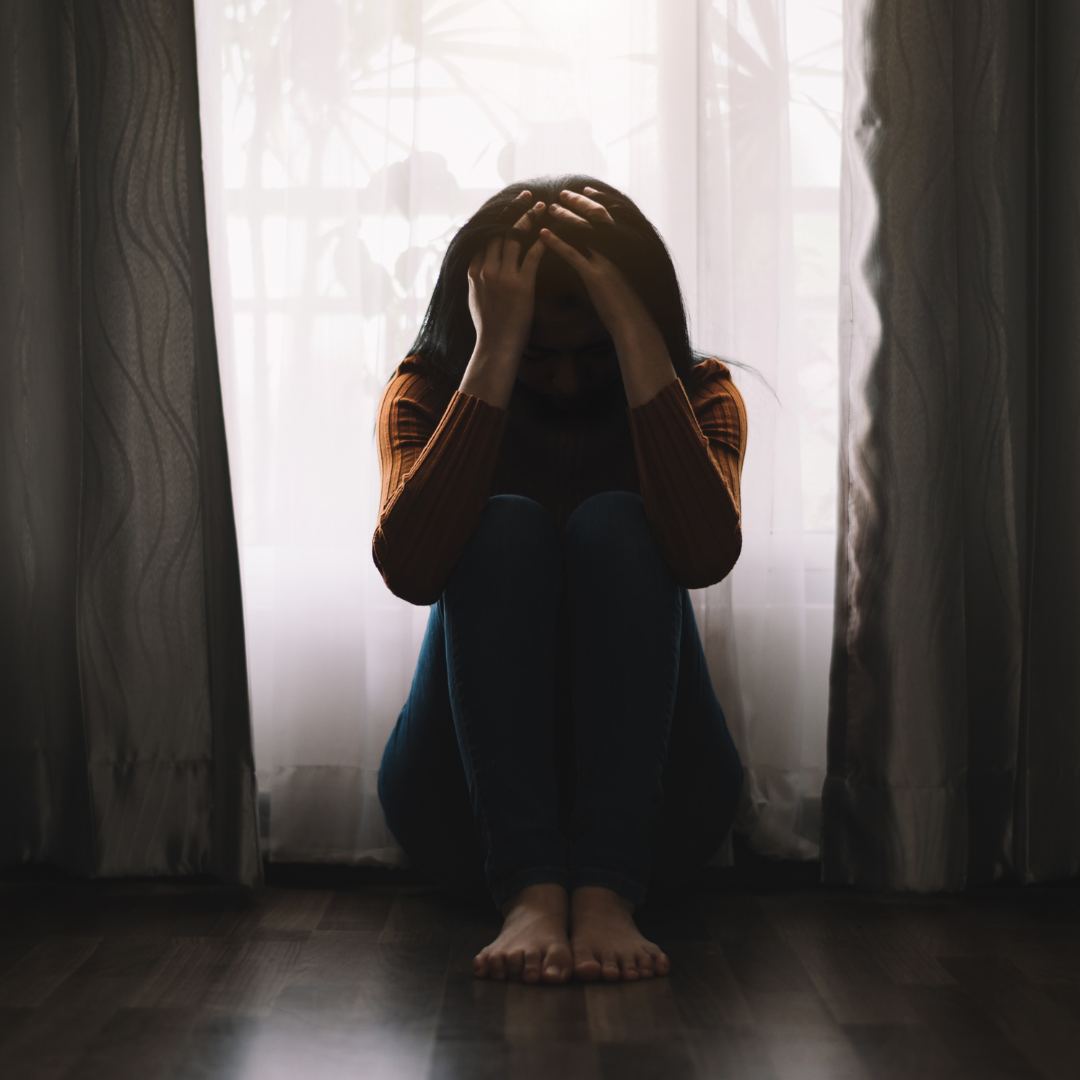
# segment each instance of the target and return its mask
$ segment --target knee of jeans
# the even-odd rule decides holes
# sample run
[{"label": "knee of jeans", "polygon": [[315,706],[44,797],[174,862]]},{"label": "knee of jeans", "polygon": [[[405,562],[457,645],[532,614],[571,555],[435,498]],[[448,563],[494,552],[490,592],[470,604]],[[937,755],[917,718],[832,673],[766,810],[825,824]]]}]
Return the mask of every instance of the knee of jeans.
[{"label": "knee of jeans", "polygon": [[560,538],[555,520],[547,509],[535,500],[519,495],[497,495],[489,498],[480,522],[470,540],[466,553],[486,561],[497,553],[503,557],[508,552],[517,554],[530,562],[545,559],[558,560],[560,556]]},{"label": "knee of jeans", "polygon": [[638,562],[642,559],[660,559],[659,551],[645,515],[644,502],[640,495],[623,491],[608,491],[592,496],[580,504],[571,515],[564,530],[564,542],[568,554],[579,555],[593,553],[605,560]]}]

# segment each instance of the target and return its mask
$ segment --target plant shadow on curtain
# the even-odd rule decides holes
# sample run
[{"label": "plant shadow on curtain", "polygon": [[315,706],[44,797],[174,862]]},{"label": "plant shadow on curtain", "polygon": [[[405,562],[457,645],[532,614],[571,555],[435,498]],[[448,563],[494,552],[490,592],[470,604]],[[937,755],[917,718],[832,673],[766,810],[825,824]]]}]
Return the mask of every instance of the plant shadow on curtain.
[{"label": "plant shadow on curtain", "polygon": [[379,395],[413,340],[451,235],[488,195],[514,179],[547,173],[587,171],[626,189],[656,222],[680,269],[697,347],[755,367],[775,388],[780,402],[744,371],[734,372],[748,402],[751,429],[744,471],[744,554],[729,580],[691,595],[714,683],[749,771],[741,824],[759,852],[799,858],[816,858],[825,741],[835,519],[836,320],[839,244],[839,0],[787,10],[782,0],[552,0],[541,20],[502,0],[359,3],[352,0],[221,4],[196,3],[210,254],[243,572],[256,756],[269,855],[274,860],[396,863],[403,857],[384,824],[375,786],[382,749],[406,697],[428,615],[389,594],[370,558],[380,486],[373,425]]},{"label": "plant shadow on curtain", "polygon": [[961,0],[949,5],[892,0],[847,0],[843,204],[842,478],[836,618],[823,842],[825,880],[880,888],[955,889],[1004,877],[1030,882],[1077,874],[1080,861],[1080,303],[1080,5],[1046,0]]},{"label": "plant shadow on curtain", "polygon": [[0,334],[3,340],[0,418],[4,499],[0,519],[0,821],[0,863],[46,862],[89,875],[212,874],[249,887],[261,881],[239,574],[211,310],[200,163],[193,9],[181,0],[22,1],[0,8]]}]

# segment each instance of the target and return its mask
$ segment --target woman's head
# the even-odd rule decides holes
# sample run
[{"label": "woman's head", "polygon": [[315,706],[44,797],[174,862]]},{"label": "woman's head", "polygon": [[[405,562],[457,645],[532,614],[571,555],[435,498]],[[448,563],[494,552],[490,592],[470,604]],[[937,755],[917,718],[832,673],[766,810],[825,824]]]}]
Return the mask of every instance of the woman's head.
[{"label": "woman's head", "polygon": [[[613,223],[602,228],[585,228],[554,219],[543,222],[546,227],[579,250],[594,249],[614,261],[643,301],[661,330],[676,373],[684,379],[693,363],[681,292],[671,258],[659,234],[630,198],[604,182],[582,175],[537,178],[512,184],[487,200],[456,234],[445,255],[436,287],[412,352],[457,386],[477,340],[468,305],[468,267],[475,253],[485,249],[492,237],[504,235],[522,215],[522,204],[517,197],[524,191],[532,192],[530,202],[557,203],[563,189],[581,193],[588,186],[600,194],[591,196],[607,208]],[[518,377],[529,384],[547,383],[553,396],[571,398],[579,391],[587,394],[612,376],[617,364],[610,338],[591,305],[581,278],[564,260],[551,251],[544,252],[537,274],[534,330]],[[569,343],[578,359],[574,365],[549,363],[549,357],[563,355]]]}]

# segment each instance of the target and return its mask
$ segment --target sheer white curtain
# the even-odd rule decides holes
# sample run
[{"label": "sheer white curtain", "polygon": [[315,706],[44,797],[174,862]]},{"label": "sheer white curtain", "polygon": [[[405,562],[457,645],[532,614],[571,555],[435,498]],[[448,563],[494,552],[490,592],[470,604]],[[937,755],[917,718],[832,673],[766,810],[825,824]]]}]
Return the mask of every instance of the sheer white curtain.
[{"label": "sheer white curtain", "polygon": [[574,171],[593,173],[628,191],[669,242],[684,285],[697,347],[756,367],[775,391],[737,370],[751,423],[744,477],[744,550],[728,580],[692,595],[713,679],[750,776],[740,823],[761,852],[801,858],[817,855],[817,810],[823,777],[835,506],[840,50],[839,0],[784,5],[784,0],[549,0],[540,5],[483,0],[196,0],[204,159],[214,298],[241,551],[256,755],[272,860],[404,862],[382,819],[375,786],[381,750],[406,697],[428,614],[390,595],[370,560],[379,485],[373,424],[379,394],[416,333],[448,240],[485,197],[515,178]]}]

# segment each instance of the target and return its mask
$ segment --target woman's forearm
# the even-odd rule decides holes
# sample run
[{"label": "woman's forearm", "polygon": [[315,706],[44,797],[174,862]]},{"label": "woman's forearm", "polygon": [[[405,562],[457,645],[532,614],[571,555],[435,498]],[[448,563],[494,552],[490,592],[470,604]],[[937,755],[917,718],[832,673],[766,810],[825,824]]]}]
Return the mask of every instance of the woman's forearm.
[{"label": "woman's forearm", "polygon": [[460,392],[480,399],[500,409],[507,409],[517,375],[519,357],[511,357],[503,350],[488,347],[483,341],[478,341],[458,388]]},{"label": "woman's forearm", "polygon": [[651,400],[677,377],[663,338],[655,322],[650,318],[625,320],[613,334],[629,408],[636,408]]},{"label": "woman's forearm", "polygon": [[393,488],[386,488],[373,541],[373,558],[390,590],[413,604],[432,604],[438,599],[447,578],[476,525],[485,506],[508,414],[491,408],[488,403],[468,395],[455,394],[431,436],[424,440],[424,449],[414,461],[402,461],[397,450],[399,425],[389,412],[383,417],[386,427],[384,472],[401,477]]}]

